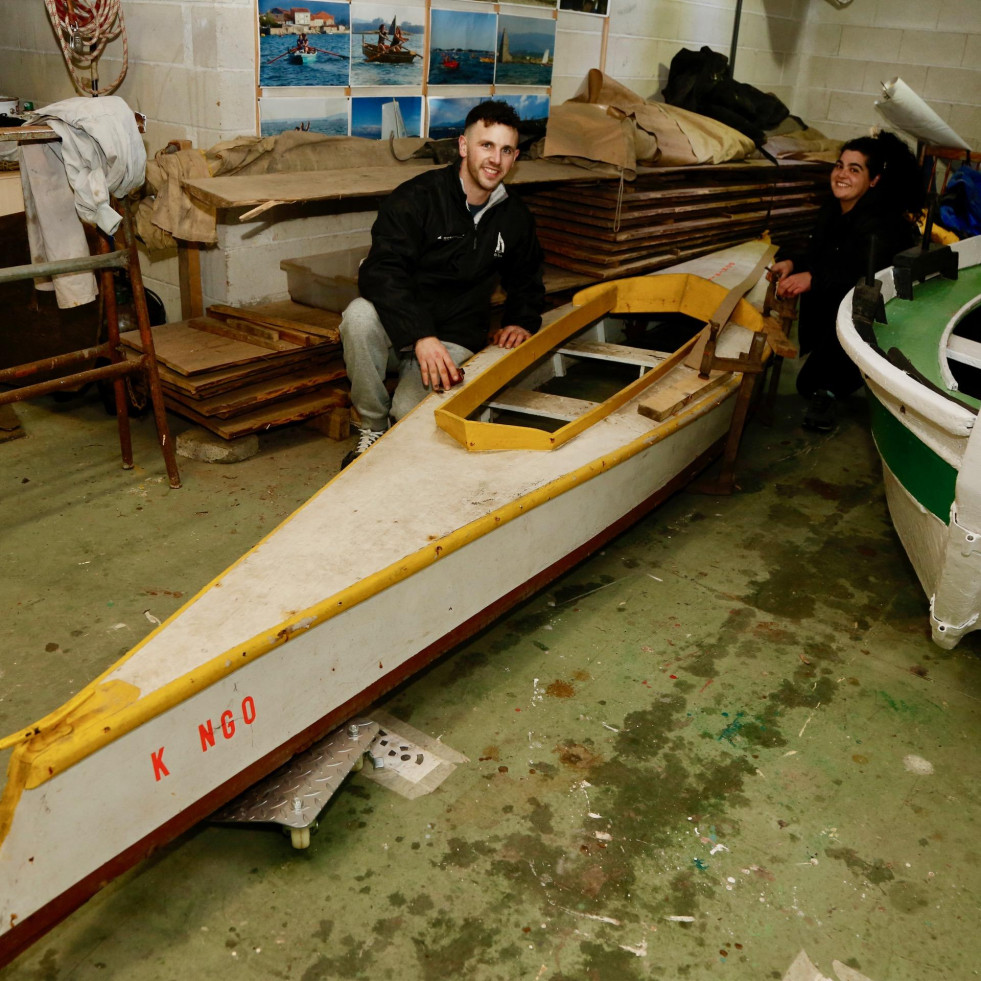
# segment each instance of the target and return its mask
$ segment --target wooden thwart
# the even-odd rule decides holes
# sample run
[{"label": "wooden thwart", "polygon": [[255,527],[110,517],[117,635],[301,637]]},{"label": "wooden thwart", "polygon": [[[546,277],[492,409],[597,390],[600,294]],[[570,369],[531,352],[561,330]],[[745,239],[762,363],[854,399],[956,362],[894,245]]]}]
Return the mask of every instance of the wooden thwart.
[{"label": "wooden thwart", "polygon": [[638,413],[656,421],[661,421],[680,409],[697,397],[701,397],[724,385],[732,376],[732,372],[713,371],[707,379],[701,377],[698,371],[682,364],[669,376],[655,383],[646,397],[638,403]]}]

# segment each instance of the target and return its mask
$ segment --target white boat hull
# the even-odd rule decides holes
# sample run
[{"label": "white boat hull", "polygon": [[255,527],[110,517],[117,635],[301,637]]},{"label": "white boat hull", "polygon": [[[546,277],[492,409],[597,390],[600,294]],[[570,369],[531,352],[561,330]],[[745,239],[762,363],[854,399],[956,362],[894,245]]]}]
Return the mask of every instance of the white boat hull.
[{"label": "white boat hull", "polygon": [[[981,468],[981,427],[976,426],[977,413],[923,384],[867,344],[856,329],[851,314],[852,293],[848,293],[839,310],[838,335],[845,350],[861,370],[873,402],[873,433],[883,464],[887,501],[891,518],[929,602],[932,638],[940,647],[953,648],[965,634],[981,627]],[[952,499],[942,515],[923,502],[930,499],[909,479],[910,471],[919,484],[946,479],[955,481]],[[981,237],[954,244],[962,268],[981,264]],[[951,378],[941,350],[965,309],[956,310],[943,329],[937,355],[944,378]],[[877,274],[886,304],[897,295],[891,268]],[[915,443],[909,443],[905,454],[897,450],[896,433],[904,430]],[[920,462],[912,467],[900,466],[914,454]]]},{"label": "white boat hull", "polygon": [[[13,956],[113,877],[202,818],[610,539],[687,481],[720,451],[729,430],[741,377],[738,373],[662,422],[652,423],[629,402],[549,454],[510,450],[472,455],[436,426],[434,412],[450,395],[432,395],[357,461],[64,707],[3,743],[12,749],[0,809],[0,964]],[[494,347],[478,354],[467,366],[468,385],[508,354]],[[736,345],[750,333],[735,327]]]}]

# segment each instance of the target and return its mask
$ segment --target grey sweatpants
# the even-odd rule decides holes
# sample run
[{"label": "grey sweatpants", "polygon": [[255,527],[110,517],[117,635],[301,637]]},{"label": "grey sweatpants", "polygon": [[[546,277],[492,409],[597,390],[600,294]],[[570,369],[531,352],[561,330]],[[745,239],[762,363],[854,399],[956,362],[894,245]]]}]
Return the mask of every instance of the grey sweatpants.
[{"label": "grey sweatpants", "polygon": [[[356,298],[345,308],[340,326],[344,360],[351,385],[351,402],[361,419],[361,427],[382,432],[389,428],[389,416],[398,422],[432,390],[422,385],[419,363],[411,351],[396,353],[372,303],[362,298]],[[457,366],[471,357],[473,352],[453,343],[443,342]],[[393,396],[389,396],[384,381],[389,372],[398,374],[399,380]]]}]

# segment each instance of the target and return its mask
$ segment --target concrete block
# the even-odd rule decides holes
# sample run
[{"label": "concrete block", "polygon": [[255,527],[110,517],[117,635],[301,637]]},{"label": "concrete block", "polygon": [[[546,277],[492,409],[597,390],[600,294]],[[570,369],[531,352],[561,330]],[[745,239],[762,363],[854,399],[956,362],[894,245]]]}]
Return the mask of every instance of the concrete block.
[{"label": "concrete block", "polygon": [[230,440],[226,440],[202,428],[195,427],[180,433],[176,438],[176,453],[180,457],[212,463],[235,463],[249,459],[258,453],[259,441],[255,433]]},{"label": "concrete block", "polygon": [[[843,26],[839,50],[839,57],[860,60],[864,63],[871,60],[899,60],[899,51],[903,34],[902,30],[892,30],[877,28],[853,27]],[[839,75],[840,79],[845,80],[847,75]]]},{"label": "concrete block", "polygon": [[937,28],[942,31],[961,31],[968,33],[981,34],[981,4],[974,0],[940,0]]},{"label": "concrete block", "polygon": [[969,68],[975,68],[981,64],[981,34],[972,34],[968,36],[962,61],[962,67]]},{"label": "concrete block", "polygon": [[728,52],[732,29],[732,14],[722,16],[717,8],[709,5],[692,5],[679,6],[678,19],[678,37],[687,47],[708,45],[716,50]]},{"label": "concrete block", "polygon": [[920,31],[909,30],[904,31],[898,60],[913,65],[937,65],[947,67],[961,66],[968,36],[962,33]]},{"label": "concrete block", "polygon": [[131,70],[135,70],[140,63],[183,65],[185,61],[185,50],[183,20],[183,8],[180,4],[162,3],[137,3],[127,7],[124,13]]},{"label": "concrete block", "polygon": [[647,78],[656,50],[656,42],[650,38],[631,37],[621,35],[609,37],[607,52],[607,72],[619,80],[625,80],[628,76],[634,78]]},{"label": "concrete block", "polygon": [[874,25],[878,27],[933,31],[937,29],[940,13],[940,5],[935,3],[925,3],[921,0],[889,0],[888,3],[877,5],[874,17]]},{"label": "concrete block", "polygon": [[967,68],[932,67],[928,68],[923,92],[918,93],[936,109],[938,104],[950,103],[955,97],[958,103],[976,105],[981,104],[981,71]]},{"label": "concrete block", "polygon": [[955,132],[971,145],[973,151],[981,150],[981,107],[974,105],[955,104],[950,107],[948,121]]},{"label": "concrete block", "polygon": [[[578,32],[559,30],[556,35],[556,43],[555,62],[553,68],[553,103],[556,99],[554,89],[556,76],[569,75],[581,81],[590,67],[598,66],[602,45],[602,37],[600,31]],[[569,94],[574,94],[575,88]],[[558,101],[564,101],[565,96]]]},{"label": "concrete block", "polygon": [[856,127],[867,128],[879,124],[880,120],[878,115],[874,108],[873,101],[868,95],[848,92],[832,91],[828,111],[829,117],[837,122],[844,123],[853,123]]}]

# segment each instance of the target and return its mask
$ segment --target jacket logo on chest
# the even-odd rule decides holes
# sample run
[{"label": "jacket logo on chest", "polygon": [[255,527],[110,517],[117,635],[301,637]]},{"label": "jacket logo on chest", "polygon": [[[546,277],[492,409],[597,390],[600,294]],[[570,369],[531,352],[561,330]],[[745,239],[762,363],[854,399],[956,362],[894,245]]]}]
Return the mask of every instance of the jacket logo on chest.
[{"label": "jacket logo on chest", "polygon": [[503,257],[505,250],[505,245],[501,232],[498,233],[497,241],[494,253],[494,258],[499,258]]}]

